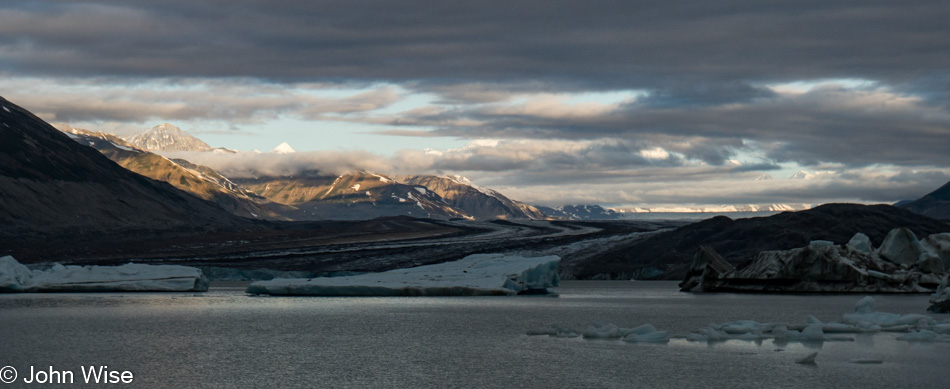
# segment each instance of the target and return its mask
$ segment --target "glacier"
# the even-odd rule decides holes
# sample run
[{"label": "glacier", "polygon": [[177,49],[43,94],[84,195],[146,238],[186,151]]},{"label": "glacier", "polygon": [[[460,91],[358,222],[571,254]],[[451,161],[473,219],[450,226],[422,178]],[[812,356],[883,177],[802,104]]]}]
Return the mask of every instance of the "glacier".
[{"label": "glacier", "polygon": [[507,254],[474,254],[457,261],[353,276],[298,279],[278,279],[254,282],[245,291],[250,294],[306,296],[467,296],[488,295],[539,294],[548,293],[547,288],[556,287],[560,280],[557,270],[560,260],[558,256],[527,257]]},{"label": "glacier", "polygon": [[148,265],[131,263],[119,266],[64,266],[58,263],[46,270],[32,270],[21,264],[13,256],[0,257],[0,293],[37,292],[134,292],[159,291],[163,292],[180,291],[207,291],[209,284],[208,280],[198,268],[174,265]]}]

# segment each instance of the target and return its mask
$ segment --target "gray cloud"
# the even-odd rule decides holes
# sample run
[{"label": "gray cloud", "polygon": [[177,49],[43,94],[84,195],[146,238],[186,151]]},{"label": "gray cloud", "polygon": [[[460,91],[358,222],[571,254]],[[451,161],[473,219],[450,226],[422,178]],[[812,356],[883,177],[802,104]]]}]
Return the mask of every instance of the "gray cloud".
[{"label": "gray cloud", "polygon": [[732,102],[710,105],[656,106],[654,100],[628,102],[617,107],[582,115],[564,115],[569,106],[549,105],[536,110],[498,108],[497,104],[445,110],[410,112],[382,123],[393,125],[432,126],[435,134],[466,137],[533,138],[544,139],[594,139],[606,137],[646,141],[683,154],[687,157],[719,165],[743,149],[749,149],[753,144],[774,161],[813,165],[826,162],[858,166],[884,163],[909,166],[932,165],[950,165],[950,157],[940,139],[950,139],[950,111],[939,105],[931,104],[919,97],[879,86],[850,88],[830,85],[816,87],[805,93],[765,94],[742,103]]},{"label": "gray cloud", "polygon": [[228,1],[226,8],[215,2],[98,0],[76,4],[68,1],[32,0],[5,2],[0,13],[0,68],[43,74],[167,76],[262,77],[277,80],[345,79],[417,81],[432,83],[471,81],[504,82],[538,80],[564,88],[603,89],[645,88],[663,90],[678,79],[712,85],[749,81],[857,77],[893,82],[915,79],[944,69],[950,60],[947,22],[950,10],[943,2],[896,3],[888,1],[831,2],[790,0],[764,3],[748,0],[735,0],[711,3],[602,1],[582,4],[571,1],[485,1],[476,3],[424,1],[405,3],[371,0],[344,3],[319,1]]},{"label": "gray cloud", "polygon": [[401,100],[402,96],[391,86],[377,87],[367,91],[339,97],[319,97],[311,93],[319,93],[326,85],[297,84],[281,86],[249,79],[226,80],[206,79],[155,79],[151,80],[97,77],[92,79],[8,78],[0,80],[0,87],[11,92],[7,96],[50,121],[76,122],[81,121],[110,121],[143,123],[148,121],[201,120],[225,120],[233,124],[257,123],[283,115],[288,115],[308,119],[320,119],[330,115],[347,115],[384,108]]}]

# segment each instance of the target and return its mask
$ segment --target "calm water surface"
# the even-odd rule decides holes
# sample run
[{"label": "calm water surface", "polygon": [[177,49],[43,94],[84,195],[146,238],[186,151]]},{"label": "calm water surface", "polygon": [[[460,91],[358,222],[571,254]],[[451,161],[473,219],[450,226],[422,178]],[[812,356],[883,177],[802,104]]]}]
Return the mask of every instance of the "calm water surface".
[{"label": "calm water surface", "polygon": [[[214,287],[206,294],[68,294],[0,295],[0,366],[13,366],[23,378],[30,368],[74,371],[80,384],[80,366],[97,365],[134,372],[132,387],[384,387],[412,388],[445,387],[512,388],[621,387],[890,387],[907,386],[948,387],[950,380],[950,345],[897,341],[897,334],[857,335],[855,341],[805,345],[792,343],[781,347],[765,342],[732,341],[712,344],[673,339],[669,344],[628,344],[618,341],[593,341],[524,335],[527,330],[558,324],[582,330],[594,322],[609,322],[626,328],[649,322],[660,329],[682,334],[715,322],[749,319],[765,322],[803,323],[809,314],[829,322],[852,310],[860,295],[801,296],[716,294],[705,295],[680,293],[673,282],[564,282],[559,297],[542,296],[438,298],[330,298],[246,296],[242,287]],[[926,314],[928,296],[884,296],[876,296],[878,311]],[[796,359],[818,350],[817,366],[795,364]],[[883,364],[855,364],[854,359],[881,359]],[[36,387],[19,382],[1,387]],[[945,321],[950,315],[930,315]]]}]

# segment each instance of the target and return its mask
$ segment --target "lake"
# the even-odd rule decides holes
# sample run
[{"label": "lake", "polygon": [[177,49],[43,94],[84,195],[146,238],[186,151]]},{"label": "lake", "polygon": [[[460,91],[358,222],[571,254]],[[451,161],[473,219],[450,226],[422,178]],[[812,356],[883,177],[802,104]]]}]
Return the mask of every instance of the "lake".
[{"label": "lake", "polygon": [[[560,296],[349,298],[247,296],[241,286],[214,285],[208,293],[0,294],[0,366],[13,366],[20,376],[12,387],[34,387],[21,381],[31,370],[74,371],[74,383],[83,383],[82,367],[105,366],[111,371],[128,371],[135,376],[129,387],[317,387],[338,388],[387,387],[395,388],[468,387],[484,388],[649,387],[891,387],[906,386],[945,387],[950,379],[950,343],[915,343],[897,340],[898,333],[858,334],[853,342],[826,342],[815,344],[732,341],[712,343],[672,339],[668,344],[642,344],[526,335],[526,331],[556,324],[581,330],[596,322],[609,322],[626,328],[648,323],[674,334],[683,334],[711,323],[747,319],[764,322],[803,323],[810,314],[824,321],[839,320],[864,295],[764,295],[680,293],[674,282],[568,281],[556,290]],[[927,295],[875,295],[878,311],[927,314]],[[817,365],[795,364],[796,360],[817,350]],[[878,359],[880,364],[856,364],[857,359]],[[950,315],[929,314],[938,320],[950,320]]]}]

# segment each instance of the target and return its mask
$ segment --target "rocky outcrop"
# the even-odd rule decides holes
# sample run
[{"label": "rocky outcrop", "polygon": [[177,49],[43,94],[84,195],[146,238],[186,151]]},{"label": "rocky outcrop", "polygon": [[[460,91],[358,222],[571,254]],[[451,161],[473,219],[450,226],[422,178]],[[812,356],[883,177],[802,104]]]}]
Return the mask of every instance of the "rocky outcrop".
[{"label": "rocky outcrop", "polygon": [[[681,290],[697,292],[849,292],[872,293],[918,293],[931,291],[948,271],[941,258],[949,253],[930,244],[921,244],[912,232],[902,227],[889,232],[881,248],[874,250],[868,237],[858,232],[846,245],[836,245],[828,241],[814,241],[807,246],[790,250],[762,251],[751,260],[733,269],[714,250],[704,247],[699,250],[694,258],[694,262],[685,280],[680,284]],[[941,237],[935,237],[933,241],[940,241]]]}]

